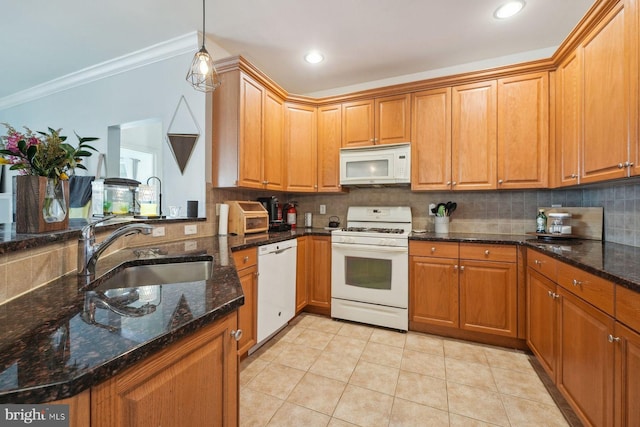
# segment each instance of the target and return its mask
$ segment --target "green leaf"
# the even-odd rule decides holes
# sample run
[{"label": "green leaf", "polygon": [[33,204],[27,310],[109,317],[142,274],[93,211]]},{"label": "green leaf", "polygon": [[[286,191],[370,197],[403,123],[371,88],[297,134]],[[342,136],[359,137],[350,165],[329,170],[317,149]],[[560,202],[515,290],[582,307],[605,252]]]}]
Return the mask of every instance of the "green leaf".
[{"label": "green leaf", "polygon": [[91,146],[87,144],[82,144],[78,147],[80,148],[81,147],[84,149],[89,149],[97,152],[98,150],[92,146]]},{"label": "green leaf", "polygon": [[92,153],[87,151],[80,150],[75,153],[75,157],[87,157],[92,155]]},{"label": "green leaf", "polygon": [[87,169],[84,165],[80,164],[77,164],[76,167],[77,168],[85,170],[87,170]]},{"label": "green leaf", "polygon": [[37,152],[37,146],[32,145],[31,147],[30,145],[26,151],[26,155],[30,162],[36,154]]},{"label": "green leaf", "polygon": [[22,139],[18,141],[17,145],[19,150],[23,153],[27,152],[26,151],[26,148],[27,144],[25,140],[23,139]]}]

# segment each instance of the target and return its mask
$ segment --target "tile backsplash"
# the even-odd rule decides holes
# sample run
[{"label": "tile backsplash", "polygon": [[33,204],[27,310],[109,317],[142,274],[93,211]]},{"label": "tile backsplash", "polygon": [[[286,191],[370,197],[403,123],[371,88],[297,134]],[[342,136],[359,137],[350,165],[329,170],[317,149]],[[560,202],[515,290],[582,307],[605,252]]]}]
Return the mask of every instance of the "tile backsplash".
[{"label": "tile backsplash", "polygon": [[[450,228],[451,232],[465,232],[519,234],[535,230],[535,218],[538,207],[556,205],[580,207],[604,206],[604,240],[634,246],[640,246],[640,179],[631,179],[577,188],[546,190],[445,192],[413,192],[407,187],[365,188],[353,188],[346,194],[290,194],[243,190],[213,189],[213,204],[227,200],[252,200],[268,194],[275,194],[282,203],[294,200],[298,202],[298,223],[302,225],[305,211],[313,213],[313,227],[322,227],[327,225],[331,216],[337,216],[344,226],[348,205],[406,205],[412,208],[414,229],[434,230],[433,217],[428,215],[428,207],[430,203],[453,201],[459,205],[451,218]],[[321,215],[318,208],[322,204],[326,205],[326,214]]]}]

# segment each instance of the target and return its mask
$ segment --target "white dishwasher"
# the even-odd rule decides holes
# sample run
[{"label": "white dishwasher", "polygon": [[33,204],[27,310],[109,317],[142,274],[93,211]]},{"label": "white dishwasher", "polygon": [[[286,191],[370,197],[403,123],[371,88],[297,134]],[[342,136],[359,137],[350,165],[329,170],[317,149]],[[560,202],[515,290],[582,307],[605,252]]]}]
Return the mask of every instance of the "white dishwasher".
[{"label": "white dishwasher", "polygon": [[295,316],[297,244],[297,238],[258,247],[258,279],[257,312],[257,343],[252,350],[256,348],[286,325]]}]

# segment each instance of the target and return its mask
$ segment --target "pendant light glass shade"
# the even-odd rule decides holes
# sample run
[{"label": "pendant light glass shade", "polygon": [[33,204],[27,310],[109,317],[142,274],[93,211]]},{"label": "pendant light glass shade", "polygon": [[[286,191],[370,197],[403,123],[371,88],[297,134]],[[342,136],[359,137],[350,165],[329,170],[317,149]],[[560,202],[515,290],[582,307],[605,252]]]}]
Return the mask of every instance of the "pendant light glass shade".
[{"label": "pendant light glass shade", "polygon": [[203,0],[203,15],[202,46],[200,50],[195,54],[190,68],[187,74],[186,79],[195,89],[204,92],[213,92],[221,83],[211,56],[205,48],[205,1]]}]

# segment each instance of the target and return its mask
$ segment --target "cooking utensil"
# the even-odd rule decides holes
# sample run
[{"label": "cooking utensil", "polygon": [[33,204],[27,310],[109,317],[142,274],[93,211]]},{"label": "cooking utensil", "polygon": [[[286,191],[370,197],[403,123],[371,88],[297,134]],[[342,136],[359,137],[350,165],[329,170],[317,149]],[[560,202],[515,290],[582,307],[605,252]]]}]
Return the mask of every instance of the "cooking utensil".
[{"label": "cooking utensil", "polygon": [[454,203],[451,203],[451,205],[449,209],[449,215],[450,215],[455,211],[457,207],[457,203],[456,202],[452,202]]},{"label": "cooking utensil", "polygon": [[446,205],[442,203],[441,202],[438,206],[438,209],[437,216],[442,217],[447,216],[446,213]]}]

